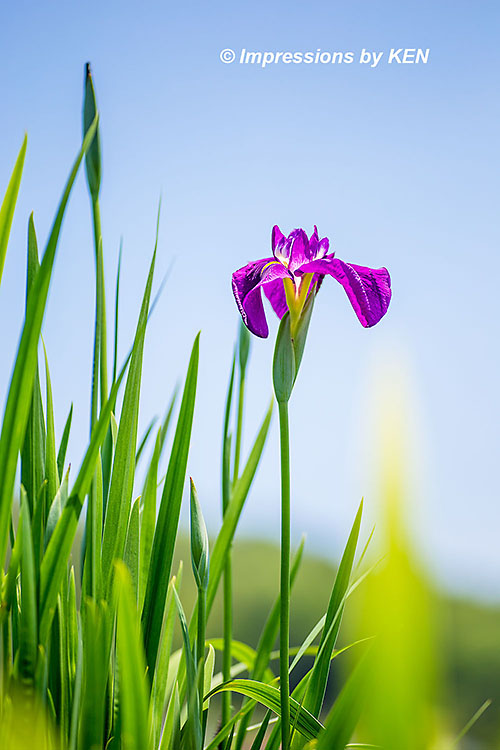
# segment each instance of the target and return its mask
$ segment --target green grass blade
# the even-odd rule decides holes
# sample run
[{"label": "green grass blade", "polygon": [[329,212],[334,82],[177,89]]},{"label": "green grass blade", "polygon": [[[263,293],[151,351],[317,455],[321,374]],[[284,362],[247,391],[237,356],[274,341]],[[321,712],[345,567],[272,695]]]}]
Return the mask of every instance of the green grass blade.
[{"label": "green grass blade", "polygon": [[36,275],[28,303],[25,320],[9,389],[0,438],[0,475],[2,479],[0,490],[0,561],[4,561],[6,549],[18,455],[23,443],[30,408],[37,363],[37,350],[60,231],[67,203],[82,159],[91,141],[98,123],[94,122],[86,136],[68,178],[38,273]]},{"label": "green grass blade", "polygon": [[231,499],[226,511],[221,529],[217,538],[211,555],[210,572],[210,577],[207,594],[207,617],[211,609],[224,567],[227,555],[231,545],[241,513],[260,461],[268,433],[272,414],[272,403],[271,403],[257,436],[244,469],[234,488]]},{"label": "green grass blade", "polygon": [[[231,546],[240,516],[260,461],[269,430],[273,406],[271,402],[254,443],[245,467],[233,490],[230,502],[225,514],[223,522],[211,554],[209,586],[207,592],[206,613],[208,618],[226,562],[228,552]],[[197,620],[197,606],[196,604],[190,623],[190,634],[195,632]]]},{"label": "green grass blade", "polygon": [[163,625],[157,661],[153,681],[150,700],[150,712],[152,719],[153,745],[157,748],[161,730],[165,705],[168,695],[168,676],[173,639],[176,608],[172,589],[174,585],[179,591],[182,574],[182,561],[180,562],[178,574],[171,579],[168,590],[165,608]]},{"label": "green grass blade", "polygon": [[36,585],[33,544],[28,504],[25,492],[22,488],[21,496],[22,540],[20,566],[21,574],[20,595],[19,647],[16,659],[16,674],[22,685],[21,689],[31,691],[34,683],[38,648],[38,635],[36,589]]},{"label": "green grass blade", "polygon": [[83,669],[79,724],[79,734],[78,747],[83,750],[87,748],[100,748],[104,746],[105,700],[108,677],[109,651],[111,640],[111,629],[112,623],[106,602],[97,603],[87,598],[84,607],[83,630]]},{"label": "green grass blade", "polygon": [[44,546],[47,546],[68,499],[69,483],[69,470],[68,470],[48,512],[47,522],[45,527]]},{"label": "green grass blade", "polygon": [[[257,653],[253,670],[251,674],[252,679],[259,681],[263,680],[270,660],[272,650],[276,641],[279,632],[280,614],[280,595],[279,593],[262,631],[257,648]],[[290,590],[292,593],[293,588],[302,560],[305,541],[304,536],[291,562],[290,579]],[[250,722],[253,712],[249,711],[242,719],[239,727],[235,745],[235,750],[240,750],[245,740],[247,728]]]},{"label": "green grass blade", "polygon": [[15,538],[10,557],[7,573],[2,582],[1,589],[2,606],[0,609],[0,626],[5,623],[15,602],[17,593],[16,589],[22,551],[22,515],[21,513]]},{"label": "green grass blade", "polygon": [[165,601],[171,569],[177,531],[189,449],[196,393],[199,353],[199,333],[195,339],[191,355],[174,439],[162,496],[154,538],[142,618],[146,649],[147,662],[151,675],[154,672],[162,624]]},{"label": "green grass blade", "polygon": [[139,560],[139,499],[136,499],[131,508],[127,532],[124,554],[124,561],[130,573],[134,592],[137,600],[138,594]]},{"label": "green grass blade", "polygon": [[57,465],[59,478],[62,482],[67,449],[71,427],[73,412],[73,404],[71,404],[70,410],[67,418],[65,424],[57,456]]},{"label": "green grass blade", "polygon": [[[206,658],[204,672],[204,683],[203,696],[210,692],[212,685],[212,681],[214,673],[215,661],[215,650],[212,644],[209,644],[207,657]],[[204,711],[209,709],[210,699],[204,701],[203,706]]]},{"label": "green grass blade", "polygon": [[140,562],[139,585],[139,602],[141,609],[144,602],[151,557],[156,519],[156,503],[158,479],[158,467],[161,451],[161,430],[158,430],[155,446],[152,458],[148,468],[141,498],[142,506],[142,512],[140,532]]},{"label": "green grass blade", "polygon": [[[29,414],[21,456],[21,481],[26,490],[31,517],[33,514],[36,500],[45,475],[45,420],[43,410],[37,356],[37,360],[31,406]],[[33,217],[31,213],[28,225],[28,240],[26,290],[26,309],[31,295],[34,280],[40,268],[37,242]]]},{"label": "green grass blade", "polygon": [[[232,640],[231,645],[231,653],[232,657],[245,665],[248,672],[253,675],[255,669],[255,665],[257,657],[257,651],[247,644],[240,641]],[[206,642],[215,649],[222,652],[224,649],[224,639],[220,638],[211,638]],[[263,678],[265,682],[269,682],[274,679],[274,675],[268,667],[264,672]]]},{"label": "green grass blade", "polygon": [[122,557],[125,543],[126,530],[135,474],[135,460],[143,355],[146,329],[156,256],[157,237],[138,321],[122,408],[105,517],[102,547],[102,571],[104,590],[109,593],[110,587],[113,561]]},{"label": "green grass blade", "polygon": [[119,314],[119,305],[120,283],[121,272],[122,250],[123,243],[120,241],[117,271],[116,277],[115,298],[114,344],[113,361],[113,383],[115,382],[117,373],[118,349]]},{"label": "green grass blade", "polygon": [[27,134],[24,139],[13,170],[0,210],[0,285],[2,278],[4,265],[9,237],[19,190],[24,163],[27,145]]},{"label": "green grass blade", "polygon": [[139,445],[136,452],[135,462],[137,466],[143,453],[148,440],[157,421],[157,417],[154,417],[150,422],[143,435],[140,440]]},{"label": "green grass blade", "polygon": [[[84,593],[95,600],[101,590],[102,577],[101,562],[101,554],[103,507],[103,482],[102,463],[98,456],[96,463],[96,467],[88,499],[85,527],[85,552],[83,586]],[[109,436],[109,426],[105,436]]]},{"label": "green grass blade", "polygon": [[65,506],[48,544],[42,562],[40,572],[40,644],[44,644],[47,638],[59,588],[65,572],[83,502],[89,490],[94,473],[99,450],[108,429],[112,407],[116,399],[116,395],[126,370],[127,362],[113,387],[109,398],[94,429],[91,440],[70,496]]},{"label": "green grass blade", "polygon": [[148,710],[148,692],[146,680],[146,667],[136,603],[130,574],[123,562],[115,561],[114,585],[117,602],[117,648],[119,664],[120,698],[122,709],[122,733],[121,738],[123,750],[147,750],[149,745]]},{"label": "green grass blade", "polygon": [[47,481],[47,493],[46,500],[49,508],[59,488],[59,475],[57,466],[55,434],[52,389],[47,354],[44,345],[46,384],[46,422],[47,426],[46,443],[45,477]]},{"label": "green grass blade", "polygon": [[201,750],[202,744],[202,731],[200,719],[198,694],[196,668],[191,648],[187,623],[183,608],[175,588],[173,587],[174,598],[178,613],[182,631],[184,650],[184,654],[187,666],[187,691],[188,713],[186,724],[183,729],[189,750]]},{"label": "green grass blade", "polygon": [[492,705],[492,699],[487,699],[479,708],[470,719],[463,728],[454,740],[452,745],[457,745],[463,738],[472,728],[481,717],[487,709]]},{"label": "green grass blade", "polygon": [[250,750],[260,750],[264,741],[267,730],[271,716],[272,711],[268,710],[262,722],[258,732],[251,746]]},{"label": "green grass blade", "polygon": [[[227,690],[239,693],[257,701],[271,710],[280,717],[281,712],[280,699],[280,692],[277,688],[267,684],[252,680],[233,680],[216,688],[205,697],[205,700],[215,694]],[[298,732],[307,739],[311,740],[317,738],[323,728],[322,724],[310,713],[305,709],[294,699],[290,697],[290,712],[291,726],[295,725]]]},{"label": "green grass blade", "polygon": [[341,623],[341,614],[348,589],[353,566],[361,521],[363,504],[361,502],[342,557],[337,574],[330,599],[319,650],[314,663],[304,701],[304,707],[317,716],[320,712],[327,684],[331,658]]},{"label": "green grass blade", "polygon": [[160,750],[177,750],[180,746],[180,703],[178,687],[176,683],[173,689],[166,714],[162,737],[160,745]]},{"label": "green grass blade", "polygon": [[360,717],[366,696],[366,681],[368,665],[368,660],[366,654],[357,665],[339,694],[325,722],[325,729],[318,739],[317,750],[343,750],[353,734]]}]

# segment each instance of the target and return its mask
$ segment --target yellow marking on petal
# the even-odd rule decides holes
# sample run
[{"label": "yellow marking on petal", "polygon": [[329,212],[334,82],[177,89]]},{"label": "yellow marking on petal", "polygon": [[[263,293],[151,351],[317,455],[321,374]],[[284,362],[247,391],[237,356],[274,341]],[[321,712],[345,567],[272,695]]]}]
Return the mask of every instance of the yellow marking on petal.
[{"label": "yellow marking on petal", "polygon": [[271,266],[276,264],[281,265],[280,261],[274,260],[275,261],[271,261],[265,265],[262,269],[262,273],[268,268]]},{"label": "yellow marking on petal", "polygon": [[302,276],[300,282],[298,298],[300,305],[300,314],[306,301],[307,297],[313,279],[314,273],[307,273]]},{"label": "yellow marking on petal", "polygon": [[290,315],[290,328],[292,340],[294,338],[307,297],[310,289],[314,274],[310,273],[304,275],[298,279],[298,283],[289,278],[284,279],[284,285],[286,300]]}]

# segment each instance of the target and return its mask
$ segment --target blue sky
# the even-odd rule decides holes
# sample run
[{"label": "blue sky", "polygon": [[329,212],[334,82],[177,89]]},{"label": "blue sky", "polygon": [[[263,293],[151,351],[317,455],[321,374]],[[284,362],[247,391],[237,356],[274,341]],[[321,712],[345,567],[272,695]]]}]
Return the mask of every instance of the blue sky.
[{"label": "blue sky", "polygon": [[[132,337],[153,244],[158,199],[163,195],[157,284],[173,262],[170,278],[151,324],[147,342],[142,403],[142,425],[163,412],[174,385],[184,373],[193,337],[202,328],[200,385],[190,466],[212,530],[218,524],[221,415],[237,315],[229,284],[232,270],[269,252],[271,227],[277,222],[284,232],[298,226],[329,236],[339,258],[391,270],[394,295],[389,314],[376,329],[361,329],[339,285],[326,281],[318,297],[305,358],[292,403],[292,437],[294,533],[308,532],[309,550],[336,557],[362,494],[370,517],[375,514],[377,435],[372,416],[377,371],[407,372],[411,405],[407,428],[415,447],[409,459],[414,507],[414,532],[438,578],[459,591],[494,597],[498,589],[500,508],[496,477],[498,457],[498,186],[498,6],[492,2],[265,2],[103,3],[67,4],[58,0],[48,3],[21,2],[2,8],[0,23],[2,138],[0,142],[0,189],[5,186],[25,130],[29,136],[28,155],[0,296],[1,337],[9,357],[0,362],[0,393],[5,394],[20,327],[24,291],[26,223],[32,209],[42,246],[81,136],[81,100],[84,62],[92,62],[100,110],[104,165],[101,201],[106,274],[111,295],[120,237],[124,241],[120,347],[124,355]],[[81,174],[65,220],[44,330],[56,401],[56,427],[60,433],[71,401],[76,402],[70,457],[76,467],[87,437],[93,317],[93,252],[88,198]],[[384,57],[375,70],[362,65],[225,65],[218,59],[221,49],[289,51],[389,51],[392,47],[431,48],[428,65],[386,65]],[[277,433],[275,423],[266,455],[242,524],[242,533],[277,538],[279,526]],[[276,321],[268,341],[253,340],[246,437],[254,434],[271,394],[270,366]]]}]

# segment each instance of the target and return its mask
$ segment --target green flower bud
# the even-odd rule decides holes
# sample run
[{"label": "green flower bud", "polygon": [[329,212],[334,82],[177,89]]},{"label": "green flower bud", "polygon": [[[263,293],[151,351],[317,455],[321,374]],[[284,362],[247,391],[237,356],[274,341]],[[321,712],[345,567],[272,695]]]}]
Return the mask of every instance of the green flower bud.
[{"label": "green flower bud", "polygon": [[306,341],[315,296],[313,292],[307,299],[301,311],[299,318],[294,321],[294,334],[291,333],[291,318],[288,311],[281,320],[276,340],[273,363],[273,382],[276,398],[279,403],[285,403],[289,401],[301,363]]},{"label": "green flower bud", "polygon": [[198,589],[206,590],[208,586],[209,572],[209,545],[208,536],[206,528],[194,483],[191,477],[191,496],[190,500],[191,516],[191,556],[193,571]]},{"label": "green flower bud", "polygon": [[[97,129],[96,134],[86,154],[85,159],[87,179],[92,199],[95,202],[98,198],[100,188],[101,176],[101,158],[100,135],[99,129]],[[94,88],[91,73],[90,65],[88,62],[85,67],[84,97],[83,116],[83,131],[84,137],[95,118],[97,112],[97,108]]]}]

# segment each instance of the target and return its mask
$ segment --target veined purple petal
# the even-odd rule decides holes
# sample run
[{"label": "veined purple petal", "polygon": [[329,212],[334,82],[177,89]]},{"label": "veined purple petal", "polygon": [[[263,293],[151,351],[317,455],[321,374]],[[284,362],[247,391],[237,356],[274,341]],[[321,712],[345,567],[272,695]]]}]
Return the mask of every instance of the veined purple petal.
[{"label": "veined purple petal", "polygon": [[277,316],[281,319],[288,309],[283,281],[283,278],[276,278],[274,281],[264,284],[263,287],[264,292],[272,307]]},{"label": "veined purple petal", "polygon": [[[327,254],[329,249],[329,240],[326,236],[319,241],[319,237],[316,225],[315,224],[313,233],[309,241],[309,259],[312,260],[320,259],[324,258]],[[332,258],[334,254],[333,252]]]},{"label": "veined purple petal", "polygon": [[274,254],[274,252],[278,244],[282,242],[285,238],[283,234],[279,228],[277,224],[273,227],[272,234],[272,250]]},{"label": "veined purple petal", "polygon": [[330,256],[331,257],[315,260],[302,266],[299,270],[301,274],[310,272],[333,276],[344,288],[354,310],[363,327],[370,327],[378,323],[387,311],[391,297],[391,286],[390,275],[386,268],[375,269],[346,263]]},{"label": "veined purple petal", "polygon": [[267,292],[267,287],[283,286],[283,279],[290,276],[288,270],[279,262],[272,258],[268,258],[250,263],[233,273],[232,280],[233,293],[244,323],[251,332],[260,337],[266,338],[269,332],[261,295],[261,287]]},{"label": "veined purple petal", "polygon": [[292,273],[298,268],[311,259],[309,252],[309,240],[306,232],[302,229],[295,229],[286,240],[290,243],[289,262],[289,268]]}]

